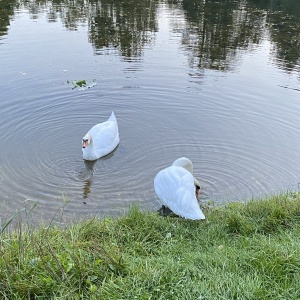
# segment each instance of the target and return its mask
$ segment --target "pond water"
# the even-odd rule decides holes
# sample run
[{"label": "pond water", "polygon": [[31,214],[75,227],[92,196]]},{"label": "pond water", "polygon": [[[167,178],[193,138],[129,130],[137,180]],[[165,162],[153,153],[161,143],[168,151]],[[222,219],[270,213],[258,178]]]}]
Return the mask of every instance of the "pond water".
[{"label": "pond water", "polygon": [[[76,220],[85,216],[117,215],[135,204],[154,210],[160,206],[153,189],[153,179],[158,171],[168,166],[178,157],[185,156],[193,160],[195,176],[202,185],[201,202],[221,204],[230,201],[241,201],[289,190],[298,191],[300,172],[300,59],[300,2],[296,0],[216,1],[194,0],[170,1],[140,0],[130,1],[84,0],[63,1],[59,0],[1,0],[0,5],[0,133],[2,144],[0,156],[0,207],[2,219],[23,208],[29,209],[34,203],[38,203],[33,212],[35,220]],[[85,163],[82,158],[81,146],[82,138],[93,125],[107,119],[114,110],[119,125],[120,144],[113,153],[92,163]],[[74,80],[85,80],[92,85],[83,90],[69,83]]]}]

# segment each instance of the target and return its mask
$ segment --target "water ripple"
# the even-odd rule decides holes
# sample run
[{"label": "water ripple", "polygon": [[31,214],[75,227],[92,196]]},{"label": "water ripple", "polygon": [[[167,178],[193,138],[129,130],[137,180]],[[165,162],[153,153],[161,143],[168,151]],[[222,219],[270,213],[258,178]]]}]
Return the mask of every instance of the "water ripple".
[{"label": "water ripple", "polygon": [[[50,218],[57,212],[74,219],[84,215],[113,215],[121,212],[133,203],[138,203],[147,208],[156,209],[159,204],[153,188],[153,180],[158,171],[170,165],[177,157],[186,156],[194,162],[194,176],[200,181],[202,188],[202,201],[221,203],[234,200],[238,201],[276,193],[290,188],[298,189],[299,177],[300,145],[299,98],[297,74],[285,74],[269,63],[269,40],[264,40],[260,45],[244,50],[236,49],[236,59],[227,73],[193,66],[187,61],[192,55],[183,43],[182,36],[187,21],[182,9],[174,19],[173,11],[162,5],[159,29],[150,47],[143,49],[143,56],[136,58],[123,58],[114,48],[100,56],[94,53],[93,45],[81,42],[88,36],[85,28],[67,32],[61,23],[48,23],[42,18],[32,22],[25,10],[11,24],[11,28],[1,47],[1,67],[0,82],[6,82],[1,91],[0,114],[0,132],[3,144],[0,158],[1,214],[10,213],[38,200],[37,215]],[[82,161],[81,139],[92,126],[107,119],[113,109],[119,123],[120,145],[110,154],[92,163]],[[85,91],[73,90],[66,84],[68,80],[96,79],[97,85]],[[178,24],[180,30],[172,31],[171,26]],[[15,64],[15,57],[19,57],[20,63]],[[293,86],[295,90],[280,87]],[[71,201],[65,208],[65,201]],[[24,50],[20,53],[20,43]]]}]

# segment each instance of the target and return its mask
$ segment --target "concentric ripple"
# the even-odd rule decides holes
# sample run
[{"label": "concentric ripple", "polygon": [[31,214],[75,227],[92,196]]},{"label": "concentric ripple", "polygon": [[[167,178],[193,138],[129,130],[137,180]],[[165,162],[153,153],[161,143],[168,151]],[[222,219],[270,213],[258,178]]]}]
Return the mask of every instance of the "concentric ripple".
[{"label": "concentric ripple", "polygon": [[[4,71],[0,73],[0,83],[6,82],[1,91],[0,114],[0,134],[2,141],[0,160],[0,177],[1,191],[0,218],[33,203],[40,202],[35,211],[37,216],[50,221],[55,216],[64,216],[73,220],[86,215],[115,215],[125,210],[133,203],[138,203],[143,207],[155,209],[159,206],[153,187],[153,179],[160,170],[171,165],[174,160],[182,156],[190,158],[194,164],[194,175],[201,183],[201,201],[221,203],[229,201],[240,201],[298,188],[300,169],[300,139],[299,92],[281,87],[280,81],[284,81],[284,86],[300,84],[292,75],[285,74],[269,63],[266,49],[262,52],[259,45],[253,50],[237,50],[238,62],[232,58],[231,72],[211,70],[195,70],[188,61],[192,54],[183,44],[182,30],[174,31],[171,26],[185,26],[185,13],[178,11],[178,18],[173,18],[173,13],[167,6],[163,6],[158,17],[159,29],[152,44],[144,49],[141,57],[124,59],[117,50],[105,55],[99,50],[95,56],[92,46],[87,42],[88,31],[68,31],[59,23],[49,23],[40,16],[34,23],[25,12],[11,24],[11,29],[0,48],[0,64]],[[94,162],[83,162],[81,148],[81,139],[92,126],[107,119],[113,110],[118,120],[121,143],[112,153]],[[66,81],[77,79],[97,80],[97,85],[85,91],[71,90]],[[20,56],[20,63],[16,64],[15,58]],[[20,52],[20,44],[24,45],[24,51]],[[19,31],[26,26],[27,30]]]}]

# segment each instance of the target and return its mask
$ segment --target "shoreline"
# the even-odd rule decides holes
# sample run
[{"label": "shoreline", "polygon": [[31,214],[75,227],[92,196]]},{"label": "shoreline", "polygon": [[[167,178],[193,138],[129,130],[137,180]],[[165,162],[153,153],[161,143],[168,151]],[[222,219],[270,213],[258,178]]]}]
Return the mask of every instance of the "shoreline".
[{"label": "shoreline", "polygon": [[300,299],[298,286],[300,263],[300,194],[292,192],[245,203],[230,203],[221,207],[203,207],[207,220],[193,221],[176,217],[163,217],[156,213],[142,210],[137,207],[132,207],[129,212],[119,217],[98,219],[94,218],[62,228],[56,226],[32,228],[20,223],[15,230],[4,232],[0,235],[1,241],[0,245],[1,255],[0,262],[1,294],[4,299],[83,299],[250,299]]}]

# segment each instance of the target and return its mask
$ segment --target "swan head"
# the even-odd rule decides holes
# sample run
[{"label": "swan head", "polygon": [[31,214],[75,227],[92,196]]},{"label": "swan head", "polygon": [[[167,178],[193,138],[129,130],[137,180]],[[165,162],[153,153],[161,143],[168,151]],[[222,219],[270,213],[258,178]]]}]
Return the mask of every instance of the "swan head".
[{"label": "swan head", "polygon": [[88,133],[83,137],[82,142],[82,148],[85,148],[92,143],[92,138],[90,134]]},{"label": "swan head", "polygon": [[[184,168],[188,171],[193,175],[193,166],[192,161],[185,157],[181,157],[174,161],[172,165],[175,166],[183,167]],[[196,197],[198,197],[200,192],[200,184],[196,178],[194,176],[194,183],[196,190]]]}]

